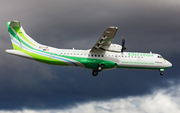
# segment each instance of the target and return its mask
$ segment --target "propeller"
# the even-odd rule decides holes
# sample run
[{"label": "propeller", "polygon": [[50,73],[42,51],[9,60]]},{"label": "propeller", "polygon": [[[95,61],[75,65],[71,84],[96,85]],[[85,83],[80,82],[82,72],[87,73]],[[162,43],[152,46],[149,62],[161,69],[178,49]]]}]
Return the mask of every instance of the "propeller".
[{"label": "propeller", "polygon": [[125,43],[125,39],[126,38],[122,37],[122,47],[121,51],[122,53],[125,49],[126,51],[126,47],[124,47]]}]

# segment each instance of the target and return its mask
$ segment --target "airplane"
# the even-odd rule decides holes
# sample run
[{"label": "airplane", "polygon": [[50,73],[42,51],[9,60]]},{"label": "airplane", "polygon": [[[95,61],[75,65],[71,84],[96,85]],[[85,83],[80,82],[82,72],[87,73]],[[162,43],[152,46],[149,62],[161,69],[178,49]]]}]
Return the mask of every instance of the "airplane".
[{"label": "airplane", "polygon": [[13,48],[13,49],[4,50],[6,51],[4,52],[14,55],[22,57],[41,62],[52,65],[67,66],[73,66],[85,68],[94,70],[92,72],[92,76],[97,76],[100,71],[105,70],[109,70],[119,68],[135,69],[158,70],[160,71],[160,75],[163,75],[165,69],[172,67],[172,64],[168,61],[163,58],[160,54],[156,54],[151,52],[150,53],[128,52],[124,52],[125,48],[126,50],[125,43],[125,38],[122,38],[122,45],[117,44],[113,44],[112,42],[116,33],[118,29],[118,27],[113,26],[107,27],[107,28],[99,39],[96,43],[91,49],[85,50],[77,50],[73,48],[71,49],[60,49],[40,44],[27,35],[20,23],[19,21],[13,20],[14,21],[6,22],[8,30],[11,40]]}]

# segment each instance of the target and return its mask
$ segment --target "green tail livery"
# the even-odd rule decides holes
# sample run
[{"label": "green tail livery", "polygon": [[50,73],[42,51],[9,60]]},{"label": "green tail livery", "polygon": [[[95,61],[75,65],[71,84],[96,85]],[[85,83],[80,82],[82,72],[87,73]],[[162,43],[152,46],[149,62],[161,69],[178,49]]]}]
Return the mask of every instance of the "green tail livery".
[{"label": "green tail livery", "polygon": [[122,45],[114,44],[112,44],[112,42],[116,33],[118,29],[117,27],[113,26],[108,27],[96,43],[92,48],[92,49],[85,50],[65,49],[60,49],[40,44],[27,35],[19,21],[10,21],[12,22],[7,22],[7,26],[10,37],[12,43],[13,49],[10,49],[6,50],[6,53],[22,57],[41,62],[54,65],[65,66],[73,66],[85,68],[94,70],[93,71],[92,73],[94,77],[95,76],[101,71],[103,70],[107,70],[119,68],[138,69],[144,69],[159,70],[161,75],[163,75],[164,68],[165,69],[170,68],[172,65],[169,61],[165,60],[161,55],[153,53],[141,53],[129,52],[125,52],[123,51],[127,48],[125,46],[124,48],[125,42],[125,38],[122,38]]}]

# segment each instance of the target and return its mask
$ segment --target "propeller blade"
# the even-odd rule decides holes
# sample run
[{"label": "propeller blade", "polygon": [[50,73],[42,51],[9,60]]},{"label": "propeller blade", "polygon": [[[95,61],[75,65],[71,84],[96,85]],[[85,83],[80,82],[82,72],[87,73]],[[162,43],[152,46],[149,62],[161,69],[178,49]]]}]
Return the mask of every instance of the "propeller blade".
[{"label": "propeller blade", "polygon": [[125,42],[125,38],[123,36],[122,38],[122,47],[124,47]]},{"label": "propeller blade", "polygon": [[126,47],[124,47],[125,43],[125,39],[126,38],[122,37],[122,48],[121,52],[124,52],[122,51],[126,49]]}]

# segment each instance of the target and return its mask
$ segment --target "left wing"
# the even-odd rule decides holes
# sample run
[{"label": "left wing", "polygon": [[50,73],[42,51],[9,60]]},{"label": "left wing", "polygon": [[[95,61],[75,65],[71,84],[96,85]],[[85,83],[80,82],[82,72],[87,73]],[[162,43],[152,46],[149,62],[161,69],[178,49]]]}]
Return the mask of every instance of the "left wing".
[{"label": "left wing", "polygon": [[90,52],[95,52],[105,50],[107,50],[103,48],[109,48],[109,47],[111,44],[118,29],[118,27],[112,26],[110,27],[108,27],[104,32],[100,38],[93,47]]}]

